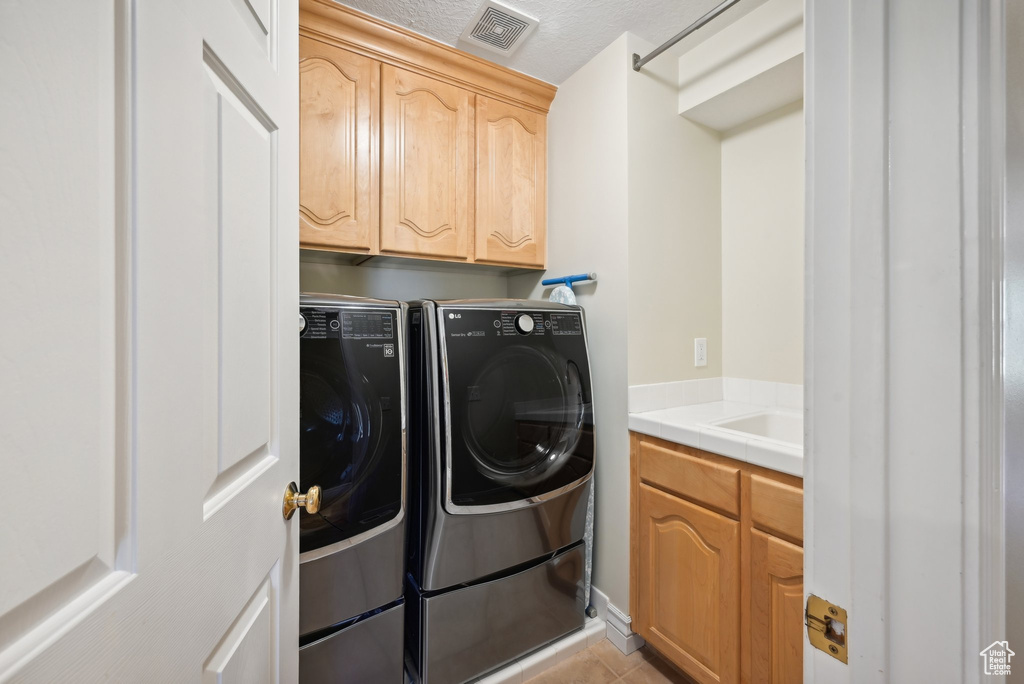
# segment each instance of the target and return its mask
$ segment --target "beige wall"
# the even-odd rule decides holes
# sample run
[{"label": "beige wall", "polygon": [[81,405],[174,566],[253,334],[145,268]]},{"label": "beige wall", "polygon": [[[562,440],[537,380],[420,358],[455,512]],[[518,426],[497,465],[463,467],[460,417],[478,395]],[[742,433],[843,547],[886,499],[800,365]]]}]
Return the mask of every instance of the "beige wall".
[{"label": "beige wall", "polygon": [[799,384],[803,384],[804,164],[803,102],[797,102],[755,120],[723,136],[721,144],[722,234],[722,304],[723,372],[724,376]]},{"label": "beige wall", "polygon": [[598,282],[577,287],[578,300],[586,312],[593,381],[597,450],[595,484],[595,536],[593,582],[620,609],[628,611],[629,517],[629,449],[626,405],[627,395],[627,327],[628,284],[626,105],[626,72],[629,67],[626,40],[623,35],[559,86],[548,117],[548,240],[548,268],[546,274],[517,276],[509,279],[509,294],[513,297],[546,298],[550,290],[540,285],[542,277],[597,271]]},{"label": "beige wall", "polygon": [[[631,385],[721,376],[723,367],[722,328],[721,156],[718,135],[677,115],[677,60],[668,57],[650,62],[639,74],[629,69],[627,84],[628,120],[629,331],[628,376]],[[708,366],[698,368],[694,366],[693,338],[708,339]],[[655,47],[629,34],[629,53],[645,54]]]}]

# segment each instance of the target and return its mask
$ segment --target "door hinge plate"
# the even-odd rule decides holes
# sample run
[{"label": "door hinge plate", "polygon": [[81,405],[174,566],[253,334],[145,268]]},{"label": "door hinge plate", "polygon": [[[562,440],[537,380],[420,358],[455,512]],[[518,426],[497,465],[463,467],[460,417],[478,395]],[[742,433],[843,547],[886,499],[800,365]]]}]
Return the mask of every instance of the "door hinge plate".
[{"label": "door hinge plate", "polygon": [[809,595],[805,615],[805,622],[809,639],[812,646],[828,654],[844,663],[848,663],[848,655],[847,644],[848,634],[847,630],[848,622],[847,611],[814,595]]}]

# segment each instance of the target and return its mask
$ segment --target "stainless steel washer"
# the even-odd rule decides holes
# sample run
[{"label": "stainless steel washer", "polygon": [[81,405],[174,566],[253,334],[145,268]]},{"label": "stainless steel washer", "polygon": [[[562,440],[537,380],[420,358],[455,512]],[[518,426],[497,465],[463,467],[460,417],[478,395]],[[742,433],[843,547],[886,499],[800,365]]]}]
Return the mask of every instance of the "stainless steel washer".
[{"label": "stainless steel washer", "polygon": [[300,490],[321,486],[322,500],[319,512],[300,516],[300,681],[305,682],[403,682],[403,594],[406,511],[405,499],[406,479],[404,305],[397,302],[324,295],[303,295],[300,300]]},{"label": "stainless steel washer", "polygon": [[407,647],[417,675],[424,683],[445,684],[475,678],[584,625],[582,540],[595,451],[590,369],[583,309],[544,301],[465,301],[416,302],[409,305],[410,369],[410,475],[416,486],[410,491],[409,586],[407,593]]}]

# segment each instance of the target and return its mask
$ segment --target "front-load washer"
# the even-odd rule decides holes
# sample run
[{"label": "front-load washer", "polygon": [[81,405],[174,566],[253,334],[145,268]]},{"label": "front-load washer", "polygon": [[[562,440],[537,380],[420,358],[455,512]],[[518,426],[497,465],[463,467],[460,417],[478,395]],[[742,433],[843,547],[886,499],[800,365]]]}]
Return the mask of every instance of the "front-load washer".
[{"label": "front-load washer", "polygon": [[429,684],[448,684],[476,678],[583,625],[584,529],[595,454],[592,389],[584,314],[582,308],[546,302],[511,300],[418,301],[409,305],[410,459],[410,517],[406,644],[413,674]]},{"label": "front-load washer", "polygon": [[398,302],[315,294],[300,297],[300,490],[304,492],[316,484],[322,491],[319,511],[300,515],[300,680],[305,684],[320,682],[404,682],[404,651],[403,638],[406,505],[405,362],[405,306]]}]

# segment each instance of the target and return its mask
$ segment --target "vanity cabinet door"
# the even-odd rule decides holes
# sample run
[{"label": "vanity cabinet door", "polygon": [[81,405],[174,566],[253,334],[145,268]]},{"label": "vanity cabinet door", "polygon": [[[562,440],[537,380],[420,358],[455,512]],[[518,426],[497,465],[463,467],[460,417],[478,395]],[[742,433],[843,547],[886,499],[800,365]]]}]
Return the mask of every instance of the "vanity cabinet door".
[{"label": "vanity cabinet door", "polygon": [[636,629],[654,648],[702,684],[731,684],[739,680],[740,631],[740,526],[738,522],[644,484],[640,484],[637,512],[638,541]]},{"label": "vanity cabinet door", "polygon": [[753,684],[798,684],[802,682],[803,614],[803,550],[799,546],[756,530],[752,530],[750,544],[750,628],[751,678]]},{"label": "vanity cabinet door", "polygon": [[474,161],[473,138],[475,94],[458,87],[384,64],[382,74],[381,248],[382,253],[451,259],[470,260],[472,247]]},{"label": "vanity cabinet door", "polygon": [[478,95],[476,105],[476,257],[476,261],[529,266],[543,266],[546,258],[546,117],[524,109]]},{"label": "vanity cabinet door", "polygon": [[379,198],[378,155],[380,62],[301,36],[299,70],[300,108],[300,172],[299,214],[301,246],[371,253],[377,252]]}]

